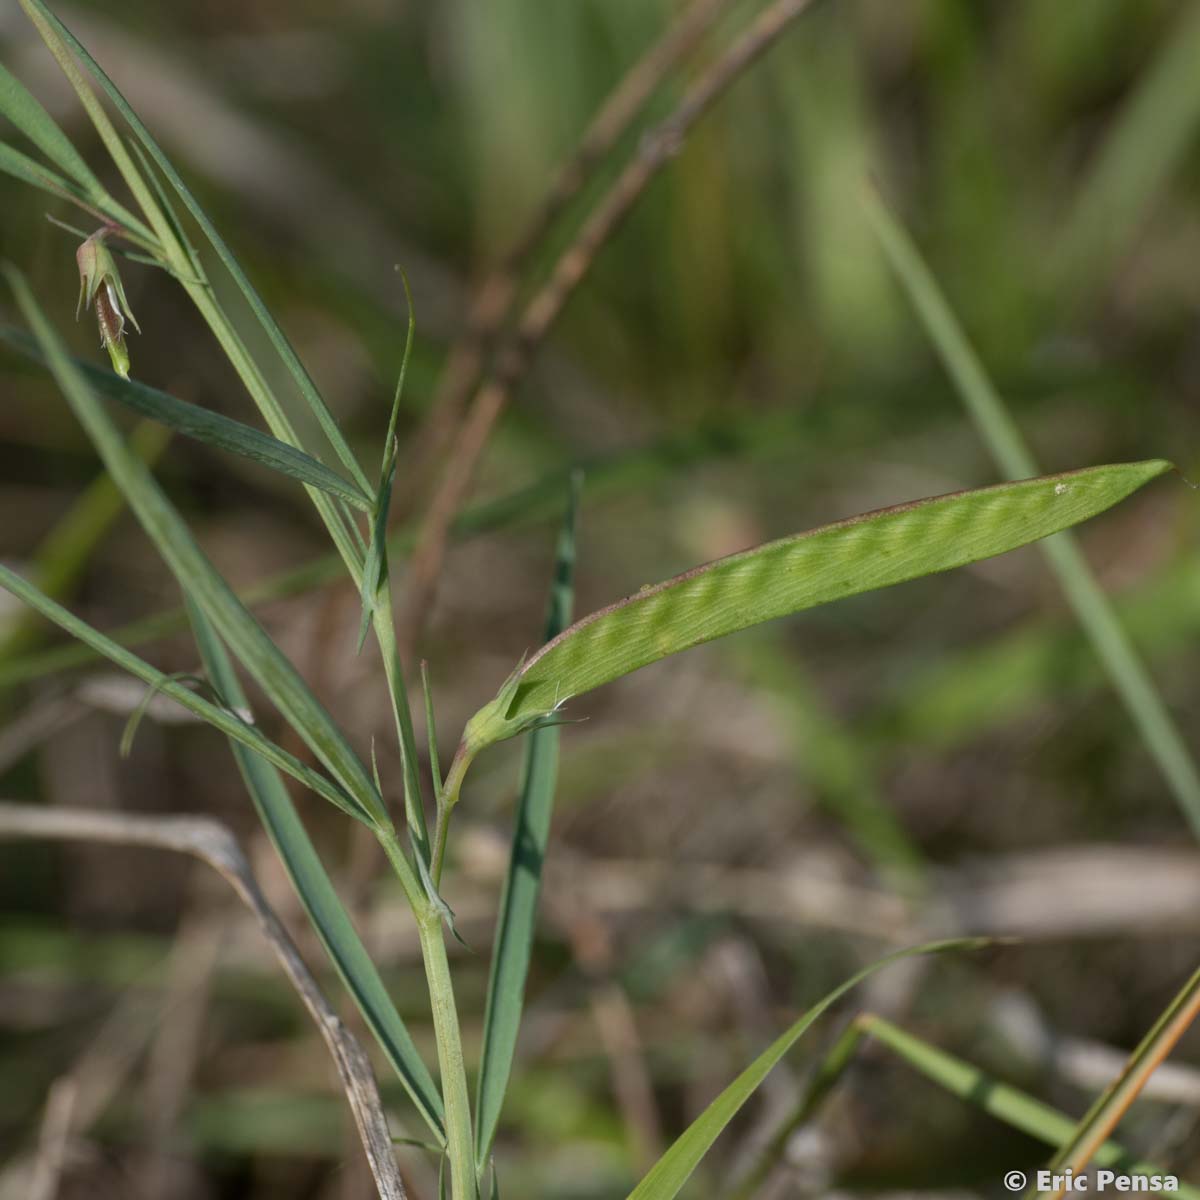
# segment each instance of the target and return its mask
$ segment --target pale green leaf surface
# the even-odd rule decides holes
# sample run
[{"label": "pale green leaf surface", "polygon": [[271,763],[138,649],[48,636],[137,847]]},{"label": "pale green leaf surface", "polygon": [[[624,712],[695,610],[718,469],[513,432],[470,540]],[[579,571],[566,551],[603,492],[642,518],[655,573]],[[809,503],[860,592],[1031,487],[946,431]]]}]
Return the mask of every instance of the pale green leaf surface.
[{"label": "pale green leaf surface", "polygon": [[[526,749],[507,876],[496,927],[485,1011],[482,1054],[476,1104],[476,1162],[481,1175],[490,1153],[511,1071],[523,1008],[524,994],[535,930],[537,905],[557,783],[560,729],[553,726],[533,731]],[[557,636],[571,620],[579,478],[573,478],[567,511],[559,537],[545,632],[547,642]]]},{"label": "pale green leaf surface", "polygon": [[630,1194],[627,1200],[673,1200],[718,1137],[771,1071],[806,1031],[843,995],[875,972],[901,959],[917,955],[978,948],[988,944],[987,939],[958,939],[929,943],[895,952],[876,961],[837,987],[810,1009],[769,1047],[721,1093],[671,1146]]},{"label": "pale green leaf surface", "polygon": [[569,699],[675,653],[762,622],[843,598],[958,567],[1012,550],[1095,516],[1173,467],[1163,459],[1096,467],[922,500],[861,515],[724,558],[642,591],[580,620],[524,664],[493,701],[472,718],[463,737],[470,752],[523,730]]},{"label": "pale green leaf surface", "polygon": [[[371,1031],[423,1118],[444,1145],[443,1108],[440,1094],[407,1029],[326,872],[278,772],[272,766],[235,743],[231,747],[256,810],[325,949]],[[208,677],[228,705],[241,706],[247,702],[239,680],[209,621],[196,606],[189,604],[189,614]]]},{"label": "pale green leaf surface", "polygon": [[[345,500],[359,510],[368,511],[374,506],[371,498],[315,458],[261,431],[208,409],[181,400],[139,381],[124,379],[110,371],[75,360],[89,385],[97,392],[184,435],[226,451],[235,453]],[[21,331],[0,326],[0,339],[36,361],[46,362],[35,342]]]}]

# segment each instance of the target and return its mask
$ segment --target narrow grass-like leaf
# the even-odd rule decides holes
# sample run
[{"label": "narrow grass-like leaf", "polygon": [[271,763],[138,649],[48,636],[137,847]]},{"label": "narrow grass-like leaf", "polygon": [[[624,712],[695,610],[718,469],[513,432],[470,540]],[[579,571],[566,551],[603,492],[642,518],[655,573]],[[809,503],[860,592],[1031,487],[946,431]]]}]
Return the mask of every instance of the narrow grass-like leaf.
[{"label": "narrow grass-like leaf", "polygon": [[[482,1054],[476,1101],[476,1163],[481,1176],[490,1154],[513,1063],[536,922],[536,911],[556,789],[559,751],[559,728],[549,727],[533,731],[526,747],[509,864],[496,927],[485,1011]],[[576,553],[575,531],[580,485],[579,475],[573,477],[564,523],[559,536],[544,639],[551,641],[570,623],[573,605],[573,578]]]},{"label": "narrow grass-like leaf", "polygon": [[[997,1080],[979,1068],[955,1057],[875,1015],[864,1015],[855,1023],[863,1035],[869,1035],[904,1059],[916,1070],[955,1096],[1014,1128],[1050,1146],[1059,1147],[1069,1142],[1076,1126],[1071,1118],[1020,1090]],[[1107,1141],[1097,1148],[1091,1159],[1099,1166],[1119,1169],[1122,1173],[1141,1176],[1168,1174],[1163,1168],[1141,1160],[1115,1142]],[[1185,1200],[1200,1200],[1200,1190],[1181,1182],[1177,1194]]]},{"label": "narrow grass-like leaf", "polygon": [[[81,492],[48,532],[31,557],[25,574],[46,594],[59,600],[67,596],[87,566],[98,543],[106,535],[125,507],[124,498],[106,471],[102,472]],[[149,464],[155,461],[169,440],[169,432],[155,422],[145,421],[138,424],[130,433],[130,445],[135,454]],[[6,630],[0,637],[0,662],[37,640],[36,626],[31,622],[16,621],[6,625]]]},{"label": "narrow grass-like leaf", "polygon": [[36,337],[61,388],[135,514],[185,592],[203,608],[233,652],[259,682],[278,709],[359,806],[382,828],[391,825],[383,803],[367,772],[332,719],[291,664],[241,602],[199,548],[188,529],[146,468],[129,450],[41,310],[21,274],[10,267],[5,271],[20,307]]},{"label": "narrow grass-like leaf", "polygon": [[[261,431],[208,409],[186,402],[139,381],[126,379],[92,364],[73,360],[93,390],[184,435],[219,449],[235,453],[342,499],[361,511],[371,511],[374,503],[370,497],[315,458]],[[0,327],[0,339],[35,361],[47,362],[33,338],[11,327]]]},{"label": "narrow grass-like leaf", "polygon": [[374,508],[370,527],[370,538],[364,558],[361,587],[361,617],[357,648],[361,651],[375,615],[376,606],[380,603],[387,603],[386,589],[387,575],[387,523],[395,471],[394,459],[380,484],[377,504]]},{"label": "narrow grass-like leaf", "polygon": [[[1162,459],[1090,468],[917,501],[861,515],[724,558],[642,591],[580,620],[522,665],[493,701],[473,717],[464,734],[463,762],[494,741],[525,731],[569,699],[677,652],[762,622],[836,600],[975,562],[1035,541],[1102,512],[1172,466]],[[461,764],[448,788],[457,788],[465,768]]]},{"label": "narrow grass-like leaf", "polygon": [[415,857],[415,864],[426,898],[442,922],[454,937],[465,949],[470,950],[469,946],[458,931],[454,912],[442,896],[431,873],[429,865],[424,855],[418,853]]},{"label": "narrow grass-like leaf", "polygon": [[434,709],[433,695],[428,662],[422,659],[420,667],[425,713],[427,741],[430,769],[435,799],[440,805],[443,786],[440,764],[440,756]]},{"label": "narrow grass-like leaf", "polygon": [[[325,949],[371,1031],[416,1106],[442,1147],[444,1140],[442,1100],[436,1086],[320,860],[277,770],[235,743],[231,747],[256,810]],[[224,649],[204,614],[194,605],[188,605],[193,629],[207,674],[227,703],[239,707],[247,702],[239,680]]]},{"label": "narrow grass-like leaf", "polygon": [[[743,1176],[728,1200],[750,1200],[758,1194],[796,1132],[812,1121],[853,1063],[864,1041],[871,1036],[935,1084],[1001,1122],[1056,1149],[1071,1139],[1076,1124],[1071,1118],[1031,1096],[999,1080],[978,1067],[953,1056],[876,1015],[863,1013],[851,1022],[812,1073],[799,1100],[789,1117],[781,1123],[748,1171]],[[1099,1166],[1117,1169],[1126,1174],[1152,1177],[1168,1173],[1163,1168],[1139,1159],[1115,1142],[1104,1142],[1092,1160]],[[1177,1193],[1186,1200],[1200,1200],[1200,1190],[1181,1182]]]},{"label": "narrow grass-like leaf", "polygon": [[60,198],[76,201],[83,199],[80,188],[49,167],[33,159],[6,143],[0,142],[0,171],[24,183],[36,187]]},{"label": "narrow grass-like leaf", "polygon": [[96,80],[198,224],[246,300],[332,446],[358,486],[365,491],[369,489],[369,483],[329,409],[295,351],[217,230],[166,155],[117,87],[87,50],[42,0],[21,0],[22,5],[35,19],[44,38],[57,40],[60,46],[76,56]]},{"label": "narrow grass-like leaf", "polygon": [[[1194,833],[1200,837],[1200,771],[1153,682],[1074,539],[1068,536],[1048,540],[1042,549],[1070,604]],[[867,192],[864,201],[866,213],[898,277],[981,436],[1001,471],[1010,476],[1035,474],[1038,469],[1024,439],[911,238],[874,192]]]},{"label": "narrow grass-like leaf", "polygon": [[957,939],[924,944],[889,954],[857,973],[825,996],[771,1045],[716,1098],[663,1155],[629,1196],[627,1200],[673,1200],[718,1137],[770,1072],[817,1019],[848,991],[877,971],[899,960],[912,956],[975,949],[989,944],[987,939]]},{"label": "narrow grass-like leaf", "polygon": [[[151,684],[127,720],[119,742],[118,753],[121,758],[128,758],[132,751],[138,730],[153,701],[159,693],[159,688]],[[190,672],[175,672],[164,677],[166,681],[179,683],[188,682],[201,688],[205,681]]]},{"label": "narrow grass-like leaf", "polygon": [[69,139],[37,99],[0,63],[0,112],[12,122],[63,173],[77,182],[93,198],[105,196],[104,189]]},{"label": "narrow grass-like leaf", "polygon": [[[298,447],[302,445],[291,420],[204,278],[191,280],[196,255],[178,241],[171,220],[159,204],[157,180],[148,181],[139,169],[80,66],[77,55],[86,59],[101,76],[98,66],[41,0],[18,0],[75,91],[112,160],[155,231],[150,239],[167,266],[180,280],[276,436]],[[309,485],[310,496],[357,585],[361,574],[361,561],[340,508],[327,494]],[[350,471],[356,483],[366,491],[370,486],[343,441],[335,447],[344,460],[348,454]],[[106,88],[120,100],[123,112],[133,113],[105,76]]]},{"label": "narrow grass-like leaf", "polygon": [[1191,977],[1130,1056],[1122,1072],[1103,1092],[1064,1142],[1049,1165],[1054,1172],[1082,1172],[1108,1139],[1109,1135],[1137,1097],[1154,1071],[1165,1059],[1200,1014],[1200,969]]},{"label": "narrow grass-like leaf", "polygon": [[359,639],[360,650],[369,624],[373,625],[383,663],[402,762],[406,824],[421,875],[433,884],[431,898],[436,898],[440,864],[433,864],[418,771],[414,730],[406,686],[404,668],[399,655],[391,601],[387,533],[391,500],[398,459],[397,424],[408,366],[411,359],[415,332],[415,311],[406,275],[400,271],[408,308],[406,337],[385,436],[379,481],[375,490],[376,508],[369,530],[370,542],[364,551],[361,578],[362,620]]},{"label": "narrow grass-like leaf", "polygon": [[0,111],[62,172],[62,176],[15,149],[0,143],[0,169],[23,180],[113,218],[144,240],[152,241],[152,235],[145,225],[114,200],[87,165],[70,140],[36,98],[0,63]]},{"label": "narrow grass-like leaf", "polygon": [[401,401],[415,337],[415,312],[407,277],[400,271],[408,308],[406,339],[386,429],[379,481],[375,490],[376,506],[370,528],[370,543],[365,552],[361,591],[362,611],[358,647],[361,652],[378,603],[389,603],[387,594],[381,595],[387,580],[387,533],[391,499],[397,466],[398,450],[396,432]]},{"label": "narrow grass-like leaf", "polygon": [[[128,139],[128,143],[138,159],[144,177],[150,184],[159,203],[163,215],[169,224],[178,244],[188,258],[192,271],[192,277],[207,286],[208,282],[201,262],[194,246],[188,236],[178,212],[167,193],[157,172],[148,159],[140,144],[135,139]],[[165,266],[165,263],[160,262],[156,265]]]},{"label": "narrow grass-like leaf", "polygon": [[0,565],[0,586],[102,656],[175,701],[198,717],[261,756],[355,818],[371,825],[371,817],[352,796],[265,737],[258,729],[223,707],[215,705],[169,677],[75,616],[7,567]]}]

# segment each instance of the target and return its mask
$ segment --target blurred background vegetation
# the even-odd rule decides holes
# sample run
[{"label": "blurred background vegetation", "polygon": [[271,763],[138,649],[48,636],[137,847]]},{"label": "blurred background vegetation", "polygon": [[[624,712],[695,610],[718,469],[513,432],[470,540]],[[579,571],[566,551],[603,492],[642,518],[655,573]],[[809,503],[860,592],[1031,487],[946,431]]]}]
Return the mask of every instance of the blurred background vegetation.
[{"label": "blurred background vegetation", "polygon": [[[1200,438],[1200,158],[1200,6],[1163,0],[828,0],[811,11],[708,115],[605,249],[553,332],[490,444],[471,504],[503,500],[486,531],[456,541],[425,642],[447,743],[537,638],[566,471],[589,468],[580,533],[579,613],[699,562],[866,508],[995,481],[995,471],[888,271],[856,199],[872,178],[904,216],[1046,470],[1167,454],[1190,470]],[[861,1003],[1078,1115],[1191,970],[1200,949],[1200,864],[1184,822],[1033,549],[830,607],[672,659],[579,702],[565,753],[525,1030],[497,1151],[505,1195],[582,1199],[621,1196],[647,1163],[786,1020],[860,963],[920,930],[1019,933],[1023,947],[889,975]],[[179,163],[297,345],[365,460],[375,461],[404,337],[398,262],[411,278],[419,328],[401,439],[418,429],[475,284],[517,233],[602,99],[679,10],[669,0],[132,1],[56,5]],[[369,1194],[352,1128],[320,1043],[246,918],[205,868],[144,850],[0,843],[0,1159],[31,1151],[55,1080],[78,1084],[64,1196],[343,1200]],[[290,919],[296,907],[216,734],[151,719],[123,761],[119,733],[142,692],[97,665],[55,673],[27,656],[55,645],[51,632],[0,608],[0,798],[220,818],[242,835],[269,896]],[[0,556],[50,573],[66,603],[105,629],[175,606],[179,598],[133,521],[105,494],[91,450],[47,377],[9,354],[0,360]],[[774,1195],[856,1189],[997,1194],[1001,1171],[1042,1160],[1038,1146],[935,1089],[872,1048],[773,1178]],[[1164,482],[1082,531],[1083,544],[1189,737],[1199,696],[1196,498]],[[144,449],[222,569],[246,587],[327,551],[301,493],[243,460],[147,438]],[[469,1056],[477,1052],[491,928],[510,830],[519,747],[504,746],[472,772],[444,889],[475,952],[455,955]],[[354,657],[357,598],[339,583],[268,603],[262,615],[364,750],[377,734],[385,777],[390,717],[373,657]],[[162,274],[130,266],[125,284],[144,333],[131,341],[134,376],[247,421],[253,410],[180,291]],[[300,799],[406,1018],[433,1057],[415,937],[384,867],[330,812]],[[90,321],[74,326],[74,241],[45,221],[46,198],[0,179],[0,255],[23,265],[80,354],[99,358]],[[1128,1120],[1124,1140],[1184,1174],[1200,1172],[1200,1043],[1189,1042]],[[778,1072],[690,1194],[719,1196],[797,1093],[816,1041]],[[4,59],[102,166],[103,160],[63,81],[13,3],[0,12]],[[730,2],[689,70],[701,69],[756,8]],[[406,1148],[401,1161],[414,1197],[436,1196],[436,1164]],[[195,669],[186,641],[166,636],[146,652],[166,671]],[[570,218],[535,257],[534,283],[571,238]],[[388,1090],[397,1134],[419,1135],[401,1092]],[[668,113],[684,79],[671,80],[645,118]]]}]

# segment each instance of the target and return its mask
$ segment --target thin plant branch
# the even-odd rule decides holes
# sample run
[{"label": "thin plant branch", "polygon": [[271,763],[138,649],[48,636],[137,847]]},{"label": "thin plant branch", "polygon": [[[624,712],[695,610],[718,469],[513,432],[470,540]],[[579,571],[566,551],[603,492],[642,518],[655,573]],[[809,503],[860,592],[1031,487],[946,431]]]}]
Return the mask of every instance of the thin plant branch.
[{"label": "thin plant branch", "polygon": [[187,816],[152,817],[61,808],[45,809],[0,801],[0,838],[32,838],[140,845],[195,855],[217,871],[251,910],[282,967],[319,1030],[336,1065],[381,1200],[406,1200],[406,1194],[395,1163],[390,1135],[374,1075],[364,1049],[342,1023],[319,988],[291,938],[261,892],[238,842],[225,825],[207,818]]},{"label": "thin plant branch", "polygon": [[463,336],[452,346],[428,417],[413,443],[405,493],[409,500],[419,491],[426,473],[421,464],[440,462],[465,407],[482,376],[494,340],[512,314],[524,267],[551,229],[609,153],[628,132],[647,103],[676,66],[692,54],[731,0],[693,0],[643,56],[625,73],[594,116],[569,159],[559,169],[543,199],[522,230],[475,291]]},{"label": "thin plant branch", "polygon": [[659,172],[679,153],[690,131],[732,84],[779,40],[790,27],[816,0],[777,0],[762,11],[740,37],[704,71],[686,92],[675,111],[648,131],[634,155],[555,263],[549,277],[526,306],[515,329],[498,348],[490,376],[479,390],[458,434],[445,471],[425,517],[407,576],[407,595],[398,633],[402,659],[409,659],[433,608],[451,527],[469,489],[492,430],[544,338],[596,258]]}]

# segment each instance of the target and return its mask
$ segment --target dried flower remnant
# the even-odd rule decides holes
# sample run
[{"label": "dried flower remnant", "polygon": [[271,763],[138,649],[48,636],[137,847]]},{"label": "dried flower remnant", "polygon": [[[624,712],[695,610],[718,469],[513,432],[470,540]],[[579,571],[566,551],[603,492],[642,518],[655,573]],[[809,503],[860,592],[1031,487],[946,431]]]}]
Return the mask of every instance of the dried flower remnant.
[{"label": "dried flower remnant", "polygon": [[83,307],[91,308],[94,300],[102,347],[108,352],[114,371],[124,379],[128,379],[130,362],[124,335],[126,317],[139,333],[140,328],[129,306],[114,258],[105,240],[111,230],[103,228],[82,242],[76,253],[81,282],[76,318]]}]

